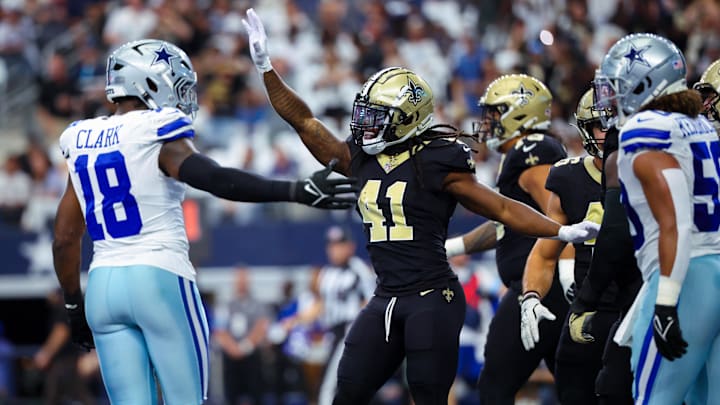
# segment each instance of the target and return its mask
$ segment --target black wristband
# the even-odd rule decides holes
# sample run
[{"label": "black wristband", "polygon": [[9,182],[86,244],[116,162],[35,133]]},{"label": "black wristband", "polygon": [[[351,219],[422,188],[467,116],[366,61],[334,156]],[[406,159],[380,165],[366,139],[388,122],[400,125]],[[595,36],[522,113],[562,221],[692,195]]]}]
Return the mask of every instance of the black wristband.
[{"label": "black wristband", "polygon": [[64,300],[66,304],[73,305],[82,305],[83,303],[83,296],[82,291],[79,289],[73,293],[69,294],[67,292],[63,292]]},{"label": "black wristband", "polygon": [[520,303],[521,303],[531,298],[536,298],[541,301],[541,297],[540,295],[537,291],[531,290],[529,291],[524,292],[520,298]]}]

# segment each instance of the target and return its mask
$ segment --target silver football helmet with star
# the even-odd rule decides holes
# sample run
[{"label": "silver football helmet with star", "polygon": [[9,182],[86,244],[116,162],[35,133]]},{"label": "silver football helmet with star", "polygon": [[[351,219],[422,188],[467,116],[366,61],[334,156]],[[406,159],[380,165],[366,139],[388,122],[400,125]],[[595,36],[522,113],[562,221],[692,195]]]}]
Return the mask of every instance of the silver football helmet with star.
[{"label": "silver football helmet with star", "polygon": [[156,109],[162,107],[172,107],[177,108],[193,118],[198,109],[196,88],[197,82],[197,75],[187,54],[178,47],[168,42],[154,39],[145,39],[127,43],[121,46],[110,55],[107,62],[106,86],[105,90],[107,99],[112,102],[121,97],[138,97],[149,109]]},{"label": "silver football helmet with star", "polygon": [[658,35],[645,33],[627,35],[616,42],[608,51],[595,75],[594,84],[595,110],[608,110],[618,113],[602,117],[604,126],[607,127],[613,124],[619,128],[629,116],[637,112],[645,105],[655,99],[665,95],[687,90],[686,74],[687,70],[684,56],[674,43]]}]

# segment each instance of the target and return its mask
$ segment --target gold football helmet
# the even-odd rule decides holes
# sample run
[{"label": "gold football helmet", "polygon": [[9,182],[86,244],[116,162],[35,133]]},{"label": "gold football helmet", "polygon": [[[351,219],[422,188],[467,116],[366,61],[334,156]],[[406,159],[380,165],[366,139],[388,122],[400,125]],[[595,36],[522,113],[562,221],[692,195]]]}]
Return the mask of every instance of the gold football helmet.
[{"label": "gold football helmet", "polygon": [[425,80],[410,70],[399,67],[390,67],[377,72],[367,80],[355,98],[350,126],[354,142],[361,147],[366,154],[376,155],[390,146],[404,142],[411,137],[419,135],[430,127],[434,111],[432,90]]},{"label": "gold football helmet", "polygon": [[523,74],[502,75],[489,84],[485,93],[479,101],[481,121],[474,123],[473,132],[478,135],[479,141],[485,142],[488,148],[495,150],[510,140],[532,130],[547,130],[550,125],[552,95],[547,87],[540,81],[530,76]]},{"label": "gold football helmet", "polygon": [[699,91],[702,96],[704,103],[704,113],[708,119],[715,121],[716,125],[720,125],[720,114],[719,110],[720,106],[720,59],[712,63],[703,73],[700,79],[693,87],[695,90]]},{"label": "gold football helmet", "polygon": [[601,117],[608,117],[613,114],[608,110],[597,110],[594,106],[594,100],[593,89],[591,88],[583,94],[578,104],[575,115],[576,122],[576,126],[582,139],[582,143],[585,150],[592,156],[603,158],[603,149],[604,139],[596,139],[593,130],[596,126],[600,128],[605,132],[601,122]]}]

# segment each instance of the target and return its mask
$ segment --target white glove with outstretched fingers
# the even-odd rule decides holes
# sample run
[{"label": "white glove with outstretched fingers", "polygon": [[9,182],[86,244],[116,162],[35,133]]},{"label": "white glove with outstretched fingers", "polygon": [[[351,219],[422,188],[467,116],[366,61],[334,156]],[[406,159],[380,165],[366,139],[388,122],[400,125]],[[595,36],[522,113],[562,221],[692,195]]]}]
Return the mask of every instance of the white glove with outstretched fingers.
[{"label": "white glove with outstretched fingers", "polygon": [[529,351],[533,349],[540,338],[539,333],[539,323],[546,319],[551,321],[556,319],[556,316],[546,307],[540,302],[539,295],[535,292],[531,291],[524,294],[521,301],[521,323],[520,327],[521,339],[525,350]]},{"label": "white glove with outstretched fingers", "polygon": [[252,8],[251,8],[246,11],[247,19],[243,19],[242,22],[248,34],[249,40],[249,46],[252,59],[257,69],[260,73],[264,73],[273,69],[267,48],[267,36],[263,24],[259,17]]},{"label": "white glove with outstretched fingers", "polygon": [[556,239],[569,243],[580,243],[595,238],[599,231],[600,225],[594,222],[586,220],[576,224],[561,226]]}]

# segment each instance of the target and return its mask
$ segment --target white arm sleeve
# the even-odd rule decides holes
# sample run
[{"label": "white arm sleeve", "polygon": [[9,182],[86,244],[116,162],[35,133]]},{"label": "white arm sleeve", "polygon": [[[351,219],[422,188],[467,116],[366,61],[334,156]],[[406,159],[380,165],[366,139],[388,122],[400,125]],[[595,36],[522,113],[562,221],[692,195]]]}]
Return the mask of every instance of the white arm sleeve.
[{"label": "white arm sleeve", "polygon": [[[692,210],[690,197],[690,192],[687,181],[682,170],[675,168],[662,170],[662,173],[668,185],[671,195],[675,212],[677,232],[678,233],[676,251],[671,272],[669,279],[678,285],[682,284],[686,275],[690,259],[690,250],[692,226]],[[663,294],[658,293],[658,299],[663,304],[671,304],[677,301],[680,289],[664,289]],[[666,294],[675,295],[665,297]]]}]

